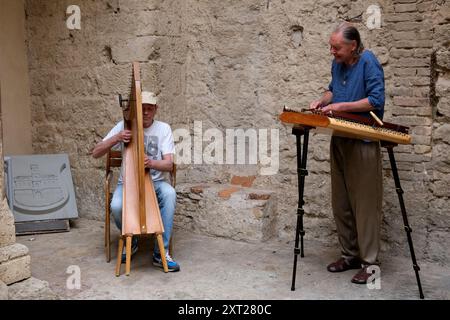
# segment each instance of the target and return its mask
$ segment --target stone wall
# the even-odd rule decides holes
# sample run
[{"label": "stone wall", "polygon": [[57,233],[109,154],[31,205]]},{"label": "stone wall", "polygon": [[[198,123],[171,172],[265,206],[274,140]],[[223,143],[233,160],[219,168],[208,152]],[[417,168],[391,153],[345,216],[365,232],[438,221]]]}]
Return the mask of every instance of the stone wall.
[{"label": "stone wall", "polygon": [[[5,197],[4,184],[4,168],[3,161],[0,161],[0,300],[6,300],[12,297],[7,286],[31,277],[30,258],[28,254],[28,248],[23,245],[15,243],[16,242],[14,221],[13,215],[9,208]],[[3,144],[2,125],[1,98],[0,100],[0,159],[3,159]]]},{"label": "stone wall", "polygon": [[25,38],[26,38],[24,6],[25,0],[2,0],[0,14],[0,43],[7,43],[8,45],[0,46],[0,82],[2,86],[3,93],[2,98],[3,138],[3,151],[6,156],[32,154],[31,114],[30,107],[30,84],[28,72],[28,62]]},{"label": "stone wall", "polygon": [[180,19],[175,18],[182,1],[93,1],[89,0],[75,1],[81,10],[81,30],[69,30],[66,26],[66,9],[74,1],[32,0],[26,2],[30,75],[31,79],[33,138],[34,153],[69,153],[78,209],[81,216],[101,219],[103,214],[103,195],[104,161],[94,161],[90,154],[92,148],[122,116],[118,101],[118,94],[128,95],[131,83],[131,61],[141,61],[142,81],[145,90],[164,91],[162,102],[165,113],[162,118],[172,123],[183,114],[180,109],[170,108],[183,95],[180,91],[181,77],[177,60],[184,56],[177,53],[184,47],[177,44],[180,32]]},{"label": "stone wall", "polygon": [[[449,122],[449,59],[449,44],[448,36],[450,29],[450,3],[443,1],[424,1],[398,0],[386,6],[386,27],[390,30],[389,63],[393,76],[388,88],[392,102],[388,109],[389,117],[396,122],[412,127],[413,143],[409,146],[403,146],[398,155],[400,175],[404,182],[405,197],[411,218],[410,223],[414,229],[413,235],[417,242],[420,252],[424,252],[425,257],[440,261],[448,261],[449,253],[442,245],[442,241],[448,236],[449,228],[446,222],[450,213],[449,190],[449,171],[450,157],[448,141],[443,135]],[[385,212],[389,214],[390,219],[386,221],[386,237],[400,243],[402,238],[400,233],[396,238],[394,233],[389,230],[389,225],[401,225],[401,216],[394,217],[397,206],[396,196],[391,182],[385,190],[386,198]]]},{"label": "stone wall", "polygon": [[[387,97],[385,120],[410,126],[414,144],[397,148],[397,158],[415,243],[421,258],[429,258],[445,263],[450,257],[441,240],[448,235],[449,199],[449,109],[449,55],[448,51],[449,7],[446,1],[383,0],[378,2],[382,9],[382,28],[370,30],[365,26],[367,1],[328,0],[284,1],[258,0],[164,1],[106,0],[98,1],[78,0],[82,15],[82,29],[70,31],[65,26],[65,10],[71,2],[27,0],[26,5],[32,100],[33,146],[37,153],[67,152],[70,156],[80,215],[103,220],[103,161],[94,161],[88,152],[121,116],[116,96],[129,90],[132,61],[141,61],[144,89],[160,91],[162,99],[159,118],[170,123],[173,129],[185,128],[193,135],[193,121],[201,121],[203,131],[214,127],[224,133],[226,129],[279,129],[280,145],[280,166],[278,174],[266,176],[260,174],[261,165],[210,165],[189,163],[179,166],[177,181],[181,189],[177,225],[196,231],[225,236],[218,225],[215,231],[207,228],[209,206],[195,213],[195,201],[199,202],[197,186],[205,183],[224,186],[217,192],[226,191],[237,177],[254,177],[249,187],[275,193],[269,207],[277,218],[269,223],[272,236],[292,241],[295,228],[297,192],[295,141],[289,129],[276,120],[284,105],[299,108],[305,107],[327,87],[330,77],[329,34],[339,20],[351,18],[356,20],[366,47],[375,52],[385,69]],[[333,244],[337,243],[330,205],[329,156],[328,151],[329,136],[314,135],[311,139],[306,195],[306,236]],[[406,253],[406,240],[388,162],[385,160],[384,247]],[[221,213],[237,218],[240,212],[218,208]],[[213,198],[217,206],[227,206]],[[186,182],[195,187],[184,188]]]}]

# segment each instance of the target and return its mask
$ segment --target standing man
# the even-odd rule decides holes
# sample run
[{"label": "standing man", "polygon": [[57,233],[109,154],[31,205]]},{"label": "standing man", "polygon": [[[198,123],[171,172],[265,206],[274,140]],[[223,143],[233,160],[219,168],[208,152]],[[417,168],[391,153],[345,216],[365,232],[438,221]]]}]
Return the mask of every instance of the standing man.
[{"label": "standing man", "polygon": [[[156,95],[151,92],[142,92],[143,123],[144,129],[145,159],[144,163],[146,168],[150,168],[155,191],[160,209],[164,229],[163,238],[167,262],[169,271],[175,272],[180,270],[179,264],[172,259],[169,253],[169,245],[172,229],[176,203],[176,193],[173,187],[164,180],[162,172],[167,171],[172,171],[173,167],[173,156],[175,152],[173,136],[170,126],[166,123],[155,120],[153,120],[158,108]],[[124,121],[120,121],[107,135],[102,141],[96,145],[92,153],[94,158],[98,158],[104,155],[112,148],[117,148],[123,150],[124,144],[129,142],[133,138],[130,130],[124,130]],[[122,197],[123,183],[121,174],[116,188],[111,201],[111,211],[117,226],[121,231],[122,225]],[[153,264],[159,267],[163,267],[158,245],[155,242],[153,258]],[[132,255],[137,251],[137,238],[134,237],[132,243]],[[124,252],[122,255],[122,262],[126,261]]]},{"label": "standing man", "polygon": [[[327,266],[328,272],[341,272],[351,269],[360,269],[353,277],[351,281],[358,284],[366,284],[372,273],[367,273],[367,268],[371,265],[379,265],[378,257],[380,249],[380,232],[382,217],[382,161],[379,142],[370,141],[332,136],[330,149],[332,194],[332,207],[342,253],[341,258]],[[382,67],[373,53],[364,49],[358,30],[349,23],[341,23],[332,34],[329,41],[331,54],[335,57],[331,67],[332,79],[328,89],[323,95],[321,99],[314,101],[310,104],[310,109],[319,109],[324,112],[337,111],[355,113],[369,118],[372,110],[381,120],[384,112],[385,97],[384,74]]]}]

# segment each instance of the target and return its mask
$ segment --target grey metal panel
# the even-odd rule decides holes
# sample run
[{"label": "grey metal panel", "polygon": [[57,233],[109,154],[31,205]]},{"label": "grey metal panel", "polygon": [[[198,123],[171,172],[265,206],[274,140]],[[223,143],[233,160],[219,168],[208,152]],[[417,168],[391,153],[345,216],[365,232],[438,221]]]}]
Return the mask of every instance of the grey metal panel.
[{"label": "grey metal panel", "polygon": [[66,219],[79,217],[77,209],[72,177],[70,169],[69,159],[67,154],[57,154],[55,155],[45,155],[11,156],[7,157],[8,172],[7,176],[8,182],[8,201],[14,214],[16,222]]}]

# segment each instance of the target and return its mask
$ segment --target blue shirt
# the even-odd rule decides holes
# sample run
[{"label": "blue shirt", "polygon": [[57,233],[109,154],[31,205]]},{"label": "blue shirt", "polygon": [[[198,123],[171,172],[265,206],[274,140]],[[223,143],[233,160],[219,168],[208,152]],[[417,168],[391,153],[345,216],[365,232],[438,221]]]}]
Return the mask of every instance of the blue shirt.
[{"label": "blue shirt", "polygon": [[[343,63],[332,62],[332,79],[328,89],[333,93],[332,103],[345,102],[352,102],[367,98],[374,109],[374,113],[381,119],[383,118],[385,101],[385,91],[384,72],[380,63],[372,52],[365,50],[361,55],[358,61],[354,65],[347,66]],[[370,117],[369,112],[359,112],[354,114]]]}]

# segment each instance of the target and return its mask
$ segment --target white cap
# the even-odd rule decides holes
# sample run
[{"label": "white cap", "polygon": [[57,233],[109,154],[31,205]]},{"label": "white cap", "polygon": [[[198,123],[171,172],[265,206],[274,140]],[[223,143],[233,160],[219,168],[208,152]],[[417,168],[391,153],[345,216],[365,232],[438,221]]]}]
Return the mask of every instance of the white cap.
[{"label": "white cap", "polygon": [[143,91],[142,94],[142,104],[147,104],[156,105],[158,101],[157,97],[156,97],[155,93],[151,92]]}]

